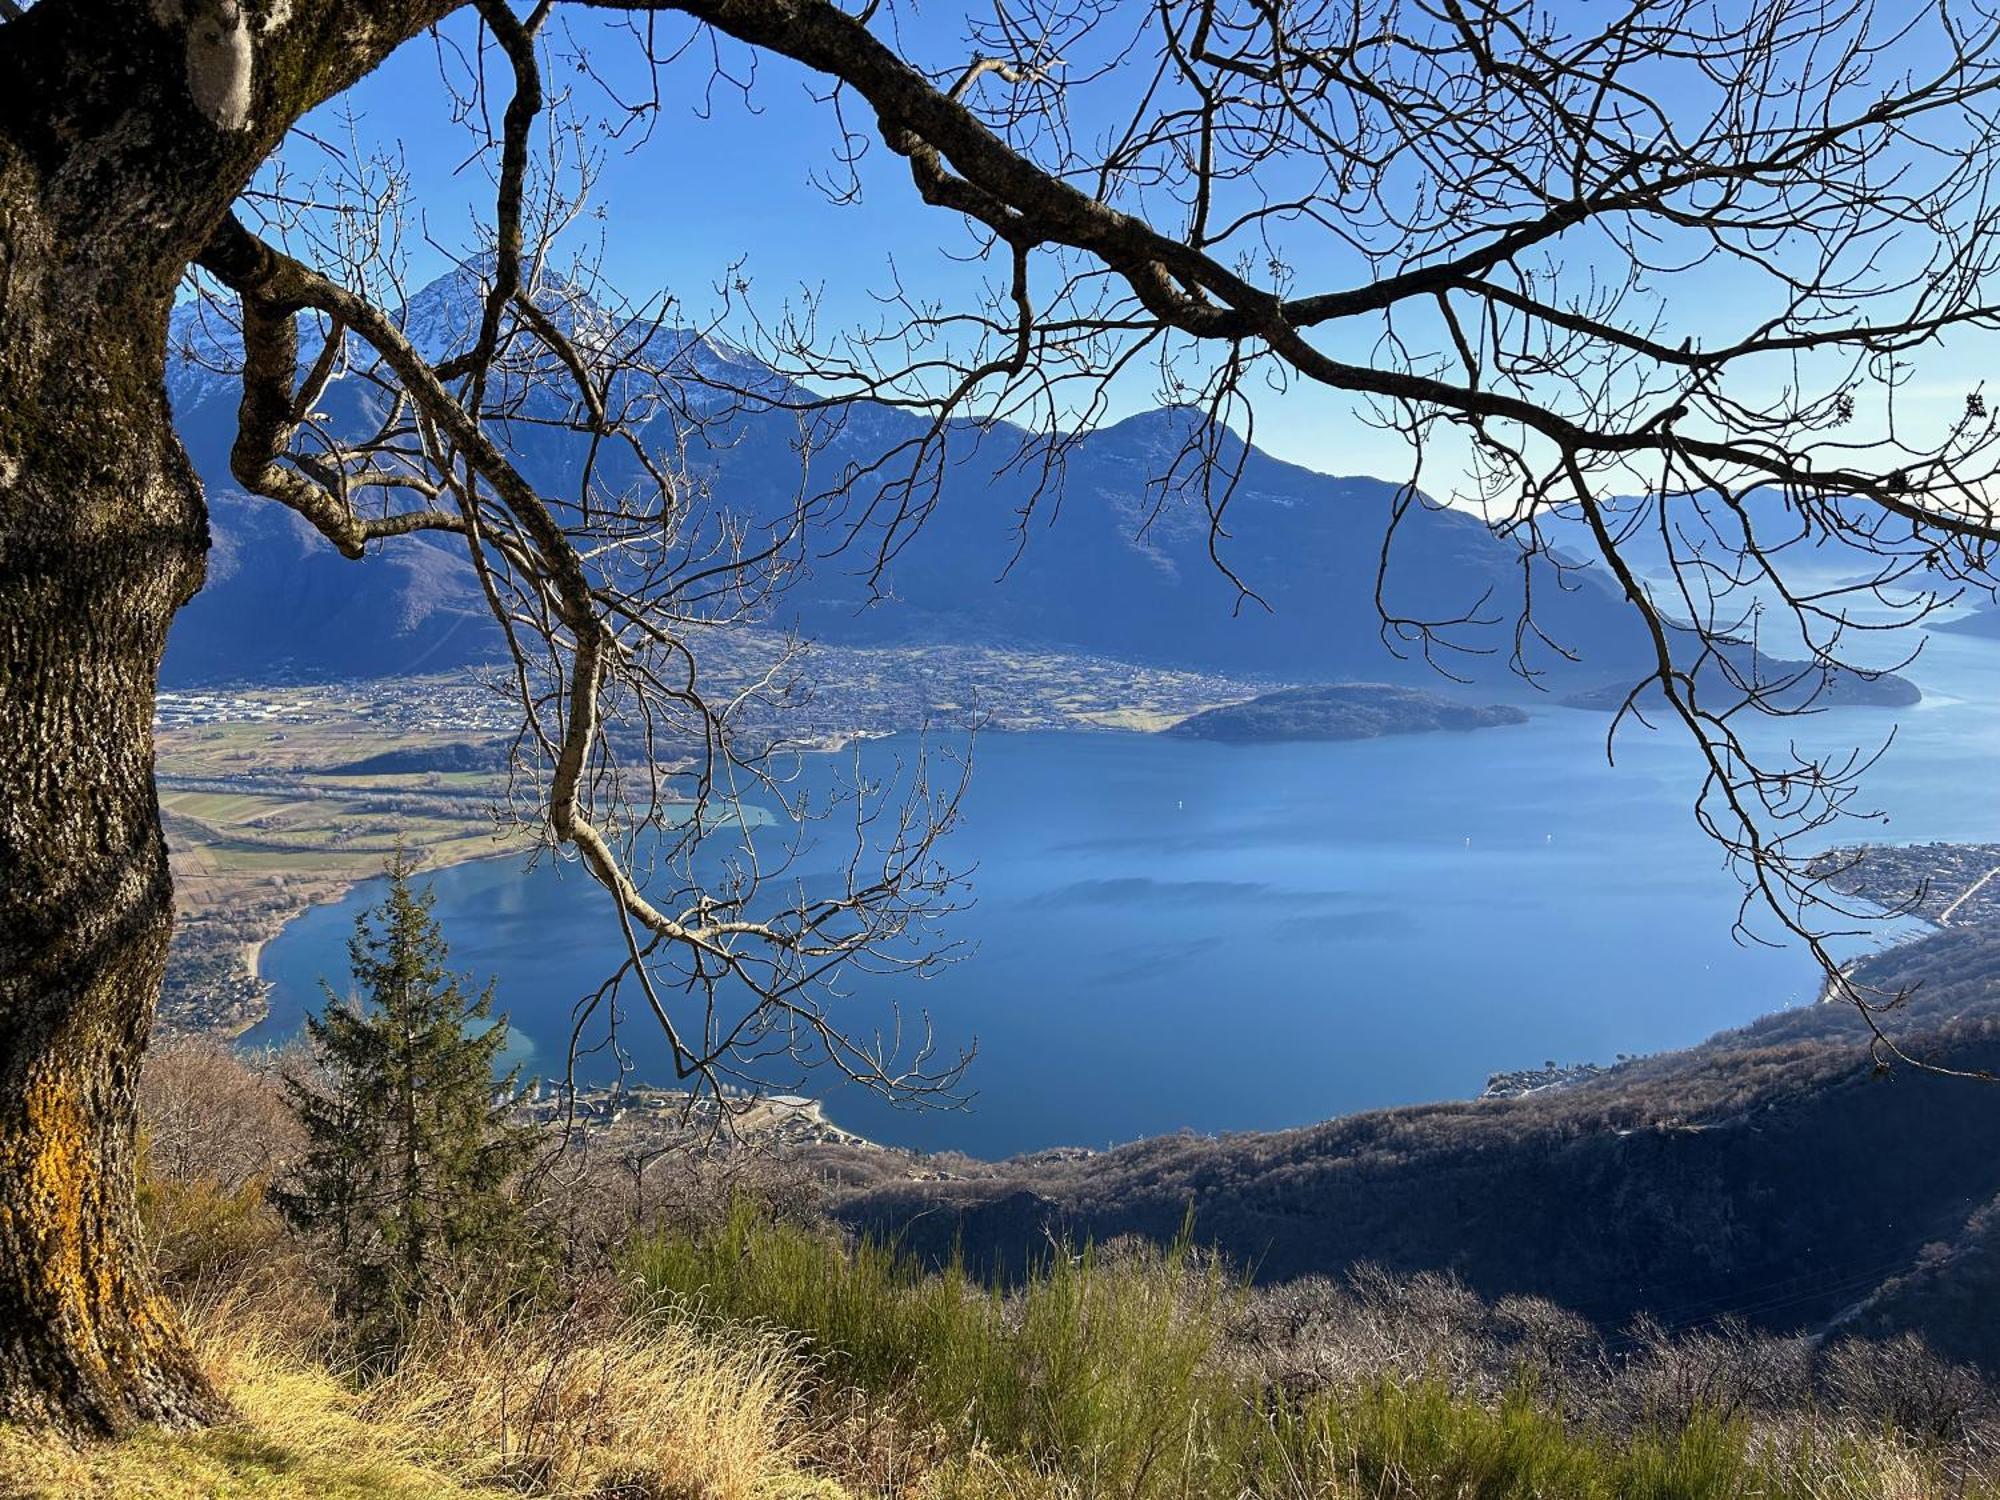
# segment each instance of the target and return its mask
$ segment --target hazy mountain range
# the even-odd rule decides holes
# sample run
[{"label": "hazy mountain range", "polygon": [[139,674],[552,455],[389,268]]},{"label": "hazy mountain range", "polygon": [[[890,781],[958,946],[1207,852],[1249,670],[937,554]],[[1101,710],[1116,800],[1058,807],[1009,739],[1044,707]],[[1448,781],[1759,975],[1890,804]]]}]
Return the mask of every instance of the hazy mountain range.
[{"label": "hazy mountain range", "polygon": [[[1407,630],[1400,657],[1385,644],[1375,585],[1397,488],[1376,478],[1319,474],[1217,435],[1222,467],[1241,471],[1225,515],[1219,555],[1257,598],[1244,598],[1210,557],[1210,515],[1194,486],[1158,487],[1203,419],[1188,408],[1147,413],[1082,435],[1065,452],[1060,485],[1038,495],[1043,465],[1022,428],[961,422],[950,430],[938,503],[871,592],[865,573],[883,535],[872,523],[836,550],[880,488],[858,485],[816,534],[812,551],[770,618],[831,642],[1029,644],[1287,681],[1396,680],[1452,691]],[[163,675],[169,684],[288,677],[363,677],[443,670],[490,656],[496,645],[471,568],[455,538],[402,538],[356,564],[340,558],[290,511],[240,491],[227,468],[238,397],[231,336],[215,316],[188,305],[174,317],[169,387],[182,436],[208,488],[214,539],[207,586],[177,622]],[[1538,696],[1509,668],[1524,578],[1519,549],[1465,513],[1418,504],[1404,514],[1384,580],[1383,603],[1408,620],[1460,621],[1442,663],[1482,698]],[[1574,663],[1529,632],[1526,659],[1559,696],[1634,680],[1648,656],[1635,616],[1600,569],[1565,575],[1539,561],[1529,572],[1540,629],[1582,658]],[[771,408],[743,411],[688,439],[688,462],[715,501],[767,526],[782,521],[801,485],[797,419]],[[687,377],[666,385],[694,411],[719,405],[700,376],[763,392],[797,390],[738,350],[670,330],[653,335],[648,358]],[[921,430],[924,419],[883,405],[853,409],[813,456],[815,481],[872,463]],[[471,341],[480,292],[470,273],[453,273],[412,296],[401,318],[418,348],[439,356]],[[552,426],[516,424],[508,435],[522,469],[558,491],[583,460],[585,438]],[[343,427],[380,420],[380,395],[352,379],[334,384],[323,403]],[[605,316],[580,295],[559,289],[560,316],[574,327],[602,327]],[[646,432],[662,448],[679,434],[664,402]]]}]

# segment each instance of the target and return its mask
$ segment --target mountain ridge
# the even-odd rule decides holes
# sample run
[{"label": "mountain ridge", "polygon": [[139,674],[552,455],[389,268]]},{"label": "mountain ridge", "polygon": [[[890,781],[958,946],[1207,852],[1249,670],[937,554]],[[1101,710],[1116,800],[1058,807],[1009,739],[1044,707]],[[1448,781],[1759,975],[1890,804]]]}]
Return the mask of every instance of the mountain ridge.
[{"label": "mountain ridge", "polygon": [[[913,645],[951,641],[1050,648],[1270,680],[1380,680],[1456,696],[1548,702],[1643,674],[1651,651],[1638,620],[1600,568],[1562,576],[1545,559],[1530,562],[1477,518],[1424,500],[1404,506],[1401,486],[1363,476],[1324,475],[1260,451],[1195,408],[1170,405],[1046,443],[1007,423],[952,422],[943,433],[939,503],[912,537],[866,515],[907,497],[878,478],[824,505],[823,528],[767,622],[836,644]],[[218,310],[194,303],[175,312],[169,387],[183,441],[209,490],[215,544],[209,586],[183,612],[170,641],[164,679],[174,685],[275,676],[364,677],[456,668],[491,659],[500,649],[470,563],[456,538],[415,536],[375,549],[359,567],[336,557],[296,516],[241,491],[228,470],[237,392],[227,374],[233,331]],[[656,358],[663,392],[641,436],[684,446],[698,489],[751,526],[783,530],[799,480],[800,415],[783,406],[800,389],[747,354],[688,329],[624,327],[572,287],[556,283],[559,321],[600,348],[640,339]],[[866,402],[815,428],[818,472],[860,474],[925,428],[922,416]],[[470,342],[482,303],[474,266],[420,288],[396,314],[427,354],[441,355]],[[588,439],[553,422],[505,429],[524,473],[552,489],[574,481]],[[383,414],[378,395],[337,381],[322,402],[335,422],[359,429]],[[1236,480],[1219,521],[1183,455],[1206,446]],[[1532,588],[1541,632],[1587,654],[1581,663],[1512,624],[1510,605]],[[1044,462],[1057,465],[1060,492],[1044,493]],[[1382,540],[1394,523],[1399,535],[1383,569]],[[675,402],[703,419],[675,424]],[[894,551],[878,578],[870,561]]]}]

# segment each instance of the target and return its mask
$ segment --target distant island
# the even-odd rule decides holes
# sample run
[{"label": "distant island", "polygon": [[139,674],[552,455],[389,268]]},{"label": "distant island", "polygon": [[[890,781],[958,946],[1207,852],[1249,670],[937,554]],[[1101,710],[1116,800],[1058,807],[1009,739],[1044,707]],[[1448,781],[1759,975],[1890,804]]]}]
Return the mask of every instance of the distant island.
[{"label": "distant island", "polygon": [[[1905,707],[1920,703],[1923,695],[1916,683],[1892,670],[1871,671],[1767,656],[1746,642],[1719,637],[1702,643],[1683,627],[1676,633],[1705,663],[1696,671],[1701,691],[1709,695],[1740,695],[1745,682],[1761,684],[1772,708],[1783,710],[1852,706]],[[1573,692],[1557,700],[1565,707],[1613,713],[1623,707],[1631,693],[1632,679],[1619,679],[1593,689]],[[1662,700],[1657,683],[1648,683],[1638,700],[1642,707],[1658,705]],[[1726,656],[1728,664],[1726,674],[1720,663]]]},{"label": "distant island", "polygon": [[1929,629],[1985,638],[2000,636],[2000,608],[1987,606],[1973,609],[1967,613],[1942,620],[1926,620],[1925,625]]},{"label": "distant island", "polygon": [[496,739],[480,744],[459,740],[439,744],[398,747],[355,760],[325,768],[320,774],[327,776],[347,777],[441,773],[492,772],[504,769],[507,763],[509,743],[506,739]]},{"label": "distant island", "polygon": [[1338,741],[1442,730],[1467,730],[1528,722],[1527,713],[1504,705],[1466,705],[1420,689],[1377,683],[1346,683],[1277,690],[1240,703],[1200,711],[1160,732],[1172,735],[1231,743],[1255,743],[1293,740]]}]

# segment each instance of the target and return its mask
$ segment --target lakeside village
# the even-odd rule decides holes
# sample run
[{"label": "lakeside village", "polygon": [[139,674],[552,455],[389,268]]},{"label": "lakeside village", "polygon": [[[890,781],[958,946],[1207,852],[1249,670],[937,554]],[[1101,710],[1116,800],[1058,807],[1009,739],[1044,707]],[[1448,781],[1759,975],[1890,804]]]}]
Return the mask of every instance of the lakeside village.
[{"label": "lakeside village", "polygon": [[1975,927],[2000,923],[2000,844],[1932,843],[1904,845],[1870,845],[1832,850],[1810,869],[1838,893],[1863,899],[1886,911],[1920,918],[1940,927]]},{"label": "lakeside village", "polygon": [[[1202,671],[1152,667],[1098,655],[1038,649],[939,645],[922,650],[814,645],[809,656],[819,675],[808,698],[784,709],[788,743],[834,744],[924,728],[961,728],[968,714],[984,727],[1008,732],[1087,728],[1159,728],[1204,709],[1244,700],[1283,684]],[[156,701],[156,726],[190,728],[229,724],[320,724],[331,714],[366,712],[379,736],[510,733],[520,724],[518,703],[482,669],[472,668],[450,676],[220,685],[161,690]],[[758,631],[720,632],[700,643],[711,687],[722,698],[766,676],[790,643]]]},{"label": "lakeside village", "polygon": [[887,1149],[831,1123],[820,1101],[797,1095],[763,1095],[724,1087],[719,1094],[621,1083],[573,1088],[537,1077],[517,1101],[516,1114],[522,1121],[553,1129],[574,1129],[594,1139],[592,1143],[619,1156],[642,1157],[706,1144],[721,1150],[741,1145],[783,1148],[830,1146],[875,1150]]}]

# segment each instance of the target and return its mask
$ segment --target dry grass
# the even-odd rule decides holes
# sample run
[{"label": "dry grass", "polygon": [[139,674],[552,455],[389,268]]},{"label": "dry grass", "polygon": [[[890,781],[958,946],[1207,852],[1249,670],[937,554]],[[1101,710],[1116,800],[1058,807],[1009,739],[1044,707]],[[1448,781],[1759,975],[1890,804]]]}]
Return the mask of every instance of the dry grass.
[{"label": "dry grass", "polygon": [[447,1500],[476,1493],[453,1476],[427,1463],[419,1436],[366,1421],[356,1414],[354,1397],[327,1371],[287,1360],[268,1364],[246,1358],[232,1361],[234,1377],[227,1387],[241,1414],[239,1423],[193,1434],[149,1432],[79,1451],[0,1427],[0,1497],[10,1500],[228,1500],[238,1497],[278,1500]]},{"label": "dry grass", "polygon": [[270,1289],[233,1295],[195,1312],[191,1329],[206,1365],[240,1413],[236,1424],[188,1435],[151,1432],[77,1452],[0,1427],[0,1500],[224,1500],[228,1497],[423,1500],[509,1493],[598,1500],[841,1500],[843,1489],[803,1470],[801,1383],[807,1368],[780,1339],[733,1330],[722,1336],[686,1321],[580,1316],[493,1326],[460,1321],[420,1335],[394,1374],[361,1387],[328,1367],[311,1309]]},{"label": "dry grass", "polygon": [[369,1419],[390,1429],[450,1435],[437,1457],[464,1481],[500,1484],[552,1495],[634,1494],[730,1500],[838,1492],[802,1478],[802,1364],[782,1340],[734,1329],[724,1338],[684,1320],[628,1317],[481,1326],[475,1319],[443,1322],[419,1337],[394,1373],[370,1386],[360,1411]]}]

